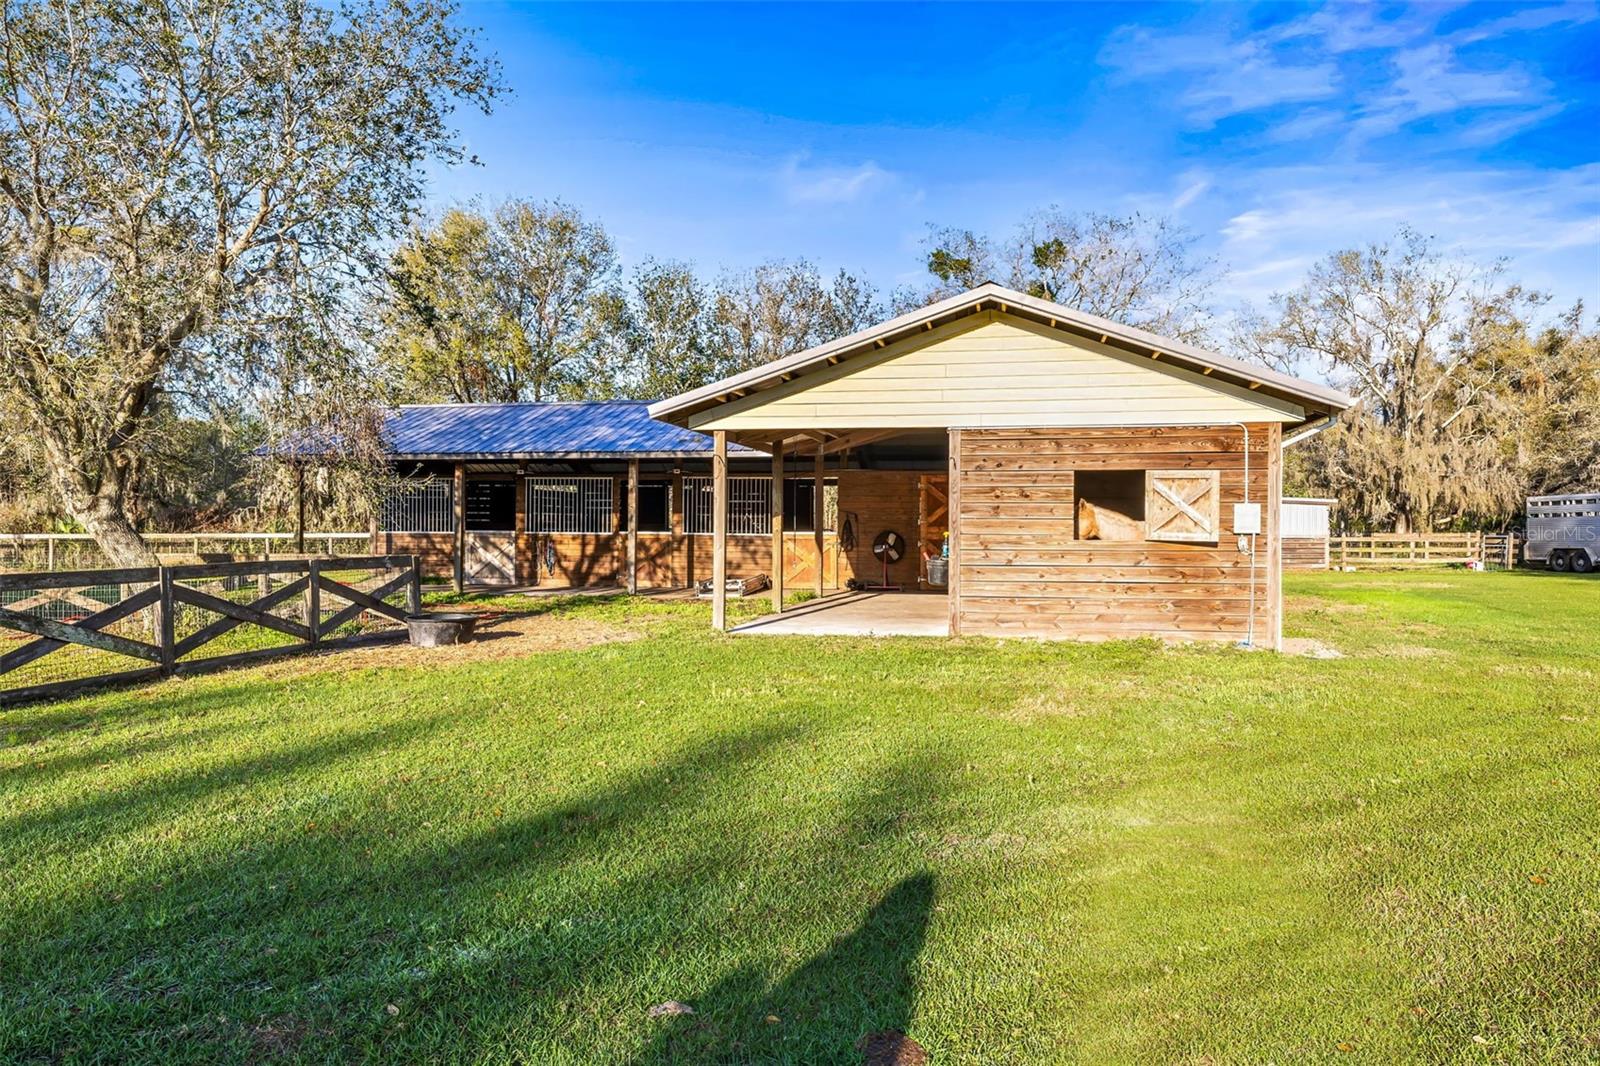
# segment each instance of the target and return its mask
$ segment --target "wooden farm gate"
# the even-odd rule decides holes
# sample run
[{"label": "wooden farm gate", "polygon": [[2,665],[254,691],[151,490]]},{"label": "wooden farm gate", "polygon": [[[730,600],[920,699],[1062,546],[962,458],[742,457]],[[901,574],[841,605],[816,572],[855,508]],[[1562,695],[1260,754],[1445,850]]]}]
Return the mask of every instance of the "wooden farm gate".
[{"label": "wooden farm gate", "polygon": [[1477,563],[1488,569],[1509,569],[1518,565],[1520,541],[1516,534],[1468,533],[1403,534],[1376,534],[1361,536],[1337,536],[1329,538],[1329,564],[1340,569],[1400,568],[1422,565],[1465,565]]},{"label": "wooden farm gate", "polygon": [[402,636],[406,614],[420,611],[420,584],[416,558],[408,555],[213,563],[158,567],[0,574],[0,705],[65,695],[88,688],[219,669],[302,652]]}]

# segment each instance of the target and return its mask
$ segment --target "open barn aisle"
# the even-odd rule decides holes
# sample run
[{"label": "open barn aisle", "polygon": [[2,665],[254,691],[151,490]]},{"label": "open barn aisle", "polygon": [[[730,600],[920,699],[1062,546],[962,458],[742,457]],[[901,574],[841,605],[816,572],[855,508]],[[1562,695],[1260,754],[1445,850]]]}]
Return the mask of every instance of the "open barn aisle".
[{"label": "open barn aisle", "polygon": [[807,602],[778,614],[767,615],[735,627],[731,632],[743,635],[789,635],[912,636],[943,637],[949,635],[948,600],[944,595],[921,593],[847,592]]}]

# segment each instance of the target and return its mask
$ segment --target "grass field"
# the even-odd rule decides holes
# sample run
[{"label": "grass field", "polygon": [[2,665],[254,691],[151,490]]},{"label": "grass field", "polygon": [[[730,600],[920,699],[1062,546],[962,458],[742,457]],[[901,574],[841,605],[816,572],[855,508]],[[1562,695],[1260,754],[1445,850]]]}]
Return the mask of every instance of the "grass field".
[{"label": "grass field", "polygon": [[[1287,632],[1341,650],[1336,660],[1157,645],[713,637],[699,605],[585,600],[489,628],[505,635],[441,653],[377,648],[0,713],[0,1061],[859,1062],[864,1033],[903,1029],[941,1063],[1568,1061],[1600,1058],[1600,578],[1433,572],[1290,576]],[[674,999],[696,1013],[652,1019],[648,1008]]]}]

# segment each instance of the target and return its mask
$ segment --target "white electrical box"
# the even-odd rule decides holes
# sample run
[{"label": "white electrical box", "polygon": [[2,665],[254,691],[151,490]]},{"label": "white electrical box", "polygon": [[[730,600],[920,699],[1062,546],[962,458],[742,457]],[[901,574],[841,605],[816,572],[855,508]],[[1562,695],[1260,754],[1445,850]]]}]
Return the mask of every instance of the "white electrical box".
[{"label": "white electrical box", "polygon": [[1261,505],[1256,503],[1236,503],[1233,508],[1233,533],[1241,535],[1255,535],[1261,533]]}]

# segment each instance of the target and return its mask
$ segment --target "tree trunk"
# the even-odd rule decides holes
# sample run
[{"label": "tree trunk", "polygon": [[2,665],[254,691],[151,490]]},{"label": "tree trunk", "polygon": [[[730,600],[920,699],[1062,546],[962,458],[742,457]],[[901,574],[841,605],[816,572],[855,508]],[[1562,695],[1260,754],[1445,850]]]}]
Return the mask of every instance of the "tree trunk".
[{"label": "tree trunk", "polygon": [[156,555],[135,529],[125,513],[120,485],[108,490],[102,489],[81,512],[74,510],[74,515],[93,537],[111,564],[117,567],[145,567],[159,565]]},{"label": "tree trunk", "polygon": [[129,466],[112,459],[105,460],[102,479],[96,484],[90,484],[80,471],[62,468],[65,464],[53,449],[46,447],[46,458],[54,473],[66,509],[94,539],[111,565],[117,567],[146,567],[159,565],[156,555],[135,529],[127,513],[125,496],[129,475]]}]

